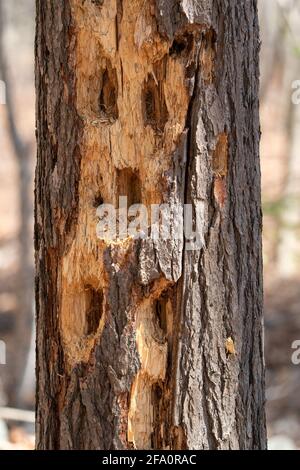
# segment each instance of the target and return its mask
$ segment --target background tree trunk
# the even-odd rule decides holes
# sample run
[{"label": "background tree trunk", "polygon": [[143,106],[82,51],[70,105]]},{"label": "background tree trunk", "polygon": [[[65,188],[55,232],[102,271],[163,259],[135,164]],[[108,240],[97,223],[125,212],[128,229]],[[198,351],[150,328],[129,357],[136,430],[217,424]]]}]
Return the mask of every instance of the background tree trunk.
[{"label": "background tree trunk", "polygon": [[13,88],[9,73],[8,66],[5,55],[4,38],[5,10],[3,4],[3,0],[0,0],[0,76],[6,86],[6,108],[7,126],[10,139],[17,163],[18,181],[18,194],[20,221],[20,226],[18,231],[19,257],[19,262],[17,280],[16,284],[17,302],[18,306],[16,320],[16,339],[18,346],[15,350],[14,357],[13,377],[14,375],[11,403],[15,405],[22,406],[26,403],[28,387],[24,387],[24,382],[26,366],[29,358],[31,338],[34,336],[33,329],[34,321],[33,304],[34,300],[33,283],[34,276],[33,267],[32,238],[32,201],[30,196],[32,185],[31,157],[33,153],[32,143],[25,141],[18,129],[13,96]]},{"label": "background tree trunk", "polygon": [[284,19],[285,29],[285,33],[281,41],[286,52],[283,70],[284,70],[284,88],[286,91],[286,99],[287,127],[286,131],[288,136],[288,158],[282,197],[282,211],[280,219],[279,235],[279,239],[277,251],[277,263],[278,271],[282,278],[291,278],[298,275],[299,270],[300,250],[299,242],[300,226],[300,208],[299,204],[300,200],[299,184],[300,180],[300,157],[299,153],[300,135],[300,107],[296,105],[292,102],[291,96],[294,92],[292,86],[294,82],[300,75],[300,66],[299,61],[300,53],[298,47],[300,40],[300,10],[297,4],[298,11],[294,11],[291,4],[287,3],[286,8],[282,8],[282,15]]},{"label": "background tree trunk", "polygon": [[[37,0],[36,70],[38,159],[36,174],[36,214],[35,237],[37,273],[36,282],[37,320],[37,443],[38,449],[259,449],[266,448],[264,405],[264,372],[262,326],[262,283],[258,92],[258,64],[259,42],[256,1],[223,0],[187,1],[163,0],[69,0],[48,2]],[[189,251],[181,241],[125,240],[110,244],[96,237],[96,207],[103,201],[117,205],[119,195],[127,195],[131,204],[185,203],[200,207],[202,249]]]}]

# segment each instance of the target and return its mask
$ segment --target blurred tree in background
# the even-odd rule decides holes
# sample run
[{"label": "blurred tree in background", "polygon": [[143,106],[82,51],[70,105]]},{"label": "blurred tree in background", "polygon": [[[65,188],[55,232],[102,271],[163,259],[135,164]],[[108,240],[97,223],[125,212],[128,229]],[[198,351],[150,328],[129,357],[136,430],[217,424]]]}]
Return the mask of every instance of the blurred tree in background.
[{"label": "blurred tree in background", "polygon": [[275,448],[287,448],[300,447],[300,407],[299,396],[300,380],[299,367],[291,363],[291,344],[300,337],[300,164],[300,106],[292,103],[293,82],[300,79],[300,2],[296,0],[264,0],[259,2],[261,18],[261,37],[262,41],[261,64],[261,104],[262,138],[261,150],[264,215],[265,294],[266,330],[267,402],[270,444]]},{"label": "blurred tree in background", "polygon": [[0,186],[1,210],[0,245],[0,279],[0,334],[7,342],[7,366],[1,368],[1,378],[5,385],[6,399],[2,396],[2,401],[10,405],[19,406],[33,406],[34,367],[31,361],[31,370],[27,367],[33,330],[33,260],[32,237],[32,186],[35,146],[34,142],[33,59],[34,1],[12,1],[0,0],[0,76],[6,86],[6,105],[2,106],[1,121],[2,134],[1,149],[0,177],[3,182]]}]

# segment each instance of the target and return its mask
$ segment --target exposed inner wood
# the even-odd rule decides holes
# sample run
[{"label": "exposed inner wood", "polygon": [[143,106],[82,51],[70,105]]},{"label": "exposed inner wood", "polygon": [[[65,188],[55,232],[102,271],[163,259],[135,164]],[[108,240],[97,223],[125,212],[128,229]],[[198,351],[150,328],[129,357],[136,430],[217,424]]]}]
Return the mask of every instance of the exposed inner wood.
[{"label": "exposed inner wood", "polygon": [[216,176],[226,176],[228,169],[228,137],[227,133],[223,132],[218,135],[215,148],[213,152],[213,171]]},{"label": "exposed inner wood", "polygon": [[[99,95],[98,104],[100,115],[109,119],[116,120],[118,117],[118,108],[117,104],[118,90],[117,81],[116,70],[109,67],[106,67],[102,72],[101,76],[99,80],[100,88]],[[91,104],[94,106],[94,103]]]},{"label": "exposed inner wood", "polygon": [[127,205],[128,209],[131,205],[140,204],[142,200],[142,184],[140,180],[139,173],[138,171],[135,171],[130,168],[125,168],[121,170],[117,170],[117,194],[122,197],[127,196]]},{"label": "exposed inner wood", "polygon": [[168,111],[166,105],[164,93],[165,67],[167,61],[163,60],[159,64],[155,66],[151,74],[149,74],[144,83],[144,86],[142,98],[143,102],[143,109],[145,125],[149,125],[153,127],[154,131],[156,130],[162,132],[168,120]]},{"label": "exposed inner wood", "polygon": [[228,145],[228,136],[226,132],[222,132],[217,136],[215,148],[213,152],[213,156],[212,163],[214,175],[214,196],[216,201],[220,208],[224,208],[223,207],[226,201],[227,191],[227,177],[226,179],[228,168],[228,156],[229,152]]},{"label": "exposed inner wood", "polygon": [[212,83],[214,79],[215,62],[216,52],[216,37],[215,33],[213,29],[209,29],[209,31],[204,33],[202,39],[200,51],[200,55],[201,69],[202,77],[206,85],[208,85]]},{"label": "exposed inner wood", "polygon": [[165,380],[167,364],[168,344],[163,332],[158,324],[155,310],[155,306],[152,301],[147,301],[137,313],[137,343],[141,364],[141,368],[134,381],[130,395],[130,403],[128,419],[128,441],[132,443],[136,449],[152,449],[151,437],[154,430],[154,406],[152,394],[152,388],[155,383]]},{"label": "exposed inner wood", "polygon": [[[72,0],[72,12],[75,22],[77,66],[77,108],[84,125],[80,151],[82,156],[79,191],[79,211],[76,235],[70,249],[63,259],[61,275],[61,305],[60,322],[65,354],[71,371],[81,361],[88,362],[95,345],[99,343],[110,307],[107,300],[108,290],[108,278],[103,259],[108,244],[96,238],[97,219],[95,207],[99,203],[112,203],[117,207],[119,196],[128,196],[128,206],[138,203],[146,204],[150,214],[150,205],[164,202],[167,195],[167,173],[173,164],[173,154],[184,131],[190,97],[187,79],[187,68],[195,53],[193,32],[186,33],[172,43],[158,33],[152,3],[141,0],[123,0],[121,17],[117,0],[95,2]],[[165,310],[168,299],[164,300],[165,306],[157,305],[158,290],[152,290],[151,297],[146,301],[137,293],[136,308],[131,312],[135,319],[137,349],[140,361],[140,369],[133,381],[129,398],[128,430],[127,441],[136,448],[151,448],[154,429],[155,404],[153,398],[153,384],[164,382],[167,368],[168,347],[167,330],[170,341],[173,319],[171,309]],[[126,268],[126,256],[134,240],[112,242],[121,262]],[[158,321],[156,308],[160,309]]]}]

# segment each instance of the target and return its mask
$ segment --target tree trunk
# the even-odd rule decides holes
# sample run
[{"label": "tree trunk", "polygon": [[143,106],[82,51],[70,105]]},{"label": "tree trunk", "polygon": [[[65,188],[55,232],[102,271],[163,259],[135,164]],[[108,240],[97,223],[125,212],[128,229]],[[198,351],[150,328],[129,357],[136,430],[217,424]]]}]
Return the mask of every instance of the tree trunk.
[{"label": "tree trunk", "polygon": [[[266,445],[264,406],[264,371],[262,325],[262,282],[258,91],[258,64],[259,42],[256,1],[192,0],[79,0],[51,1],[37,0],[36,72],[38,160],[36,174],[36,223],[35,227],[37,328],[37,448],[45,449],[264,449]],[[200,249],[190,249],[186,240],[123,239],[115,241],[98,240],[96,208],[103,202],[116,206],[120,195],[128,195],[129,204],[169,204],[174,208],[190,203],[200,222]]]}]

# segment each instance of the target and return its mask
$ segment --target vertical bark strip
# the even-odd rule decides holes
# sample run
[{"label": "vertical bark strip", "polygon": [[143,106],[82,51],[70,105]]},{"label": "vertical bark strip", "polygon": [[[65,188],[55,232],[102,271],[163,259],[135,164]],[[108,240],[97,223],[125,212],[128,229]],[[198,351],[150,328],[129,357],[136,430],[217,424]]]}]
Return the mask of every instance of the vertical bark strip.
[{"label": "vertical bark strip", "polygon": [[[258,62],[259,42],[256,1],[193,0],[83,0],[47,1],[37,0],[36,67],[38,159],[36,173],[36,222],[35,226],[37,327],[37,449],[253,449],[266,447],[264,408],[264,370],[262,340],[262,287],[258,88]],[[199,208],[202,250],[190,250],[181,240],[99,240],[96,236],[96,207],[103,202],[117,205],[119,196],[128,195],[128,204],[170,204],[175,208],[186,203]]]}]

